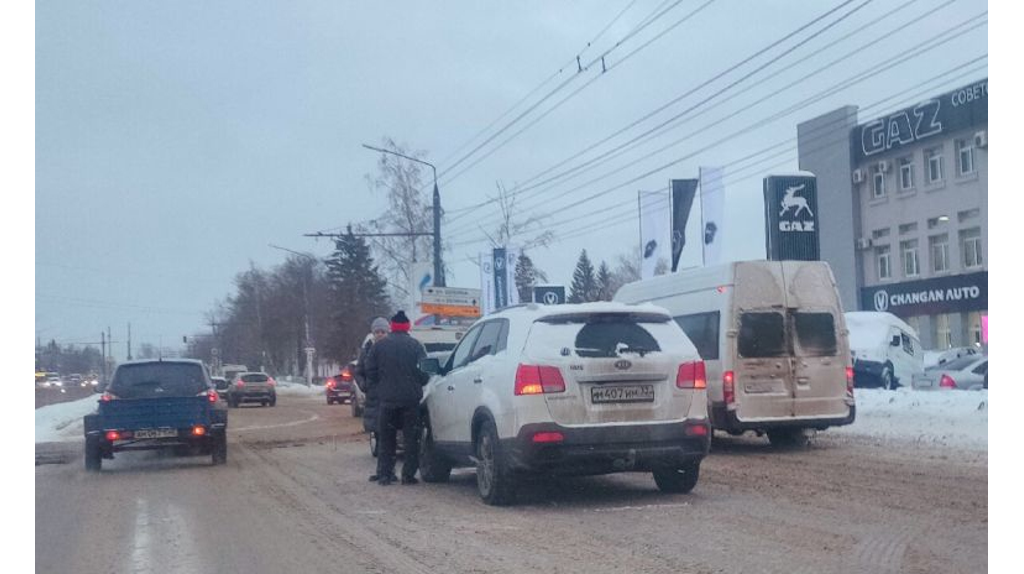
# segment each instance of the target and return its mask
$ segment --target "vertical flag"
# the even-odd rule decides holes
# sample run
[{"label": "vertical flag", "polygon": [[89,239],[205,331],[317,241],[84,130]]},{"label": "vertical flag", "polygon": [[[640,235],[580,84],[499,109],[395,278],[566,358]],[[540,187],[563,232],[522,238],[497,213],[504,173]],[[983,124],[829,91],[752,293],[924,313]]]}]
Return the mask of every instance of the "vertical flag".
[{"label": "vertical flag", "polygon": [[492,258],[493,280],[495,297],[494,302],[496,311],[508,306],[508,292],[506,250],[503,248],[495,248],[492,253]]},{"label": "vertical flag", "polygon": [[480,303],[481,315],[485,316],[496,311],[495,302],[494,278],[493,269],[493,254],[488,252],[481,252],[479,255],[480,266],[481,298]]},{"label": "vertical flag", "polygon": [[671,269],[673,273],[677,270],[681,254],[685,244],[685,229],[686,225],[698,184],[698,179],[671,180],[672,196],[672,260]]},{"label": "vertical flag", "polygon": [[700,167],[700,189],[702,220],[703,261],[705,266],[713,266],[723,262],[724,222],[724,189],[723,180],[724,170],[719,167]]},{"label": "vertical flag", "polygon": [[653,277],[659,259],[670,257],[669,220],[669,196],[662,192],[640,192],[639,194],[640,223],[641,233],[641,279],[647,279]]},{"label": "vertical flag", "polygon": [[515,283],[515,269],[518,262],[520,251],[518,247],[506,247],[506,282],[509,287],[508,300],[508,305],[516,305],[520,303],[518,289]]}]

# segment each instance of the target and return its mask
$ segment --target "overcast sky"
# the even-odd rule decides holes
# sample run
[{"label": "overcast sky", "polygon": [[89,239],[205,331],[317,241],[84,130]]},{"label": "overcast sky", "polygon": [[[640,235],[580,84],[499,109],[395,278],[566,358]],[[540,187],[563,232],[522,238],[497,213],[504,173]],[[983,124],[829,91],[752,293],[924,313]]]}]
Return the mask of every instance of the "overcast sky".
[{"label": "overcast sky", "polygon": [[[637,191],[665,188],[671,178],[695,177],[699,166],[726,165],[726,253],[731,260],[764,257],[761,177],[797,168],[795,151],[769,146],[796,136],[796,124],[845,104],[862,106],[862,121],[986,76],[988,27],[984,24],[905,62],[892,65],[914,45],[947,39],[963,28],[984,21],[985,0],[874,0],[731,89],[716,93],[863,3],[855,0],[773,50],[704,87],[703,83],[843,2],[704,0],[585,2],[189,2],[68,0],[36,3],[36,336],[65,343],[94,342],[108,325],[122,342],[126,323],[132,323],[133,342],[178,347],[182,336],[205,330],[202,315],[232,291],[232,277],[252,262],[267,269],[286,258],[268,242],[325,256],[331,244],[302,236],[379,216],[386,198],[370,191],[365,178],[375,170],[378,155],[359,146],[391,137],[439,166],[449,266],[449,286],[480,287],[474,260],[497,225],[493,208],[464,209],[494,195],[496,181],[512,189],[689,91],[693,94],[561,169],[576,165],[709,98],[689,120],[627,153],[607,158],[558,185],[522,191],[522,216],[543,216],[557,242],[529,253],[554,283],[568,283],[581,248],[597,263],[638,248]],[[754,130],[747,127],[872,69],[878,71]],[[552,90],[556,93],[453,169],[455,162]],[[532,97],[475,141],[469,140],[540,85]],[[585,65],[607,51],[605,60],[578,74],[574,57]],[[636,34],[630,33],[658,10],[668,10]],[[698,265],[700,253],[688,251],[682,265]],[[760,161],[734,162],[761,150]]]}]

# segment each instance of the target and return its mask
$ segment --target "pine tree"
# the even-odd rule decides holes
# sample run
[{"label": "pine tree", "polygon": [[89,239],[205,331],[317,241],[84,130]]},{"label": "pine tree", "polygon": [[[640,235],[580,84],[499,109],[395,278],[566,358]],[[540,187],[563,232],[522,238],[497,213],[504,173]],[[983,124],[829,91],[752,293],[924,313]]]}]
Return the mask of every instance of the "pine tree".
[{"label": "pine tree", "polygon": [[326,356],[340,362],[350,360],[368,331],[374,317],[390,315],[390,302],[386,290],[387,284],[370,254],[369,247],[363,238],[354,235],[350,226],[347,233],[335,240],[336,250],[326,261],[328,283],[330,287],[331,313],[333,326],[328,347],[320,351]]},{"label": "pine tree", "polygon": [[610,301],[614,295],[613,286],[612,284],[613,280],[611,272],[606,262],[602,260],[597,272],[596,282],[597,286],[597,295],[596,300],[601,301]]},{"label": "pine tree", "polygon": [[538,281],[547,281],[547,275],[533,264],[531,259],[524,253],[519,256],[515,270],[515,282],[519,295],[520,302],[532,302],[532,288],[537,285]]},{"label": "pine tree", "polygon": [[573,278],[568,299],[568,303],[582,303],[595,301],[597,297],[597,283],[594,272],[594,268],[587,254],[585,249],[583,249],[579,258],[573,274]]}]

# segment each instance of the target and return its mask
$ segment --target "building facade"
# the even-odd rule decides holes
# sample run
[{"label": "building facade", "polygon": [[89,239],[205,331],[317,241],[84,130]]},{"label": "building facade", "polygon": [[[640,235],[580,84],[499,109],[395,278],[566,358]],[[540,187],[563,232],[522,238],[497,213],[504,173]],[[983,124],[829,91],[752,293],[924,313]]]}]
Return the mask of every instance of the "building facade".
[{"label": "building facade", "polygon": [[817,175],[822,259],[832,265],[846,309],[890,311],[916,328],[925,348],[936,349],[985,343],[983,335],[987,321],[987,275],[988,253],[987,78],[887,115],[858,124],[856,106],[846,106],[798,125],[799,167]]}]

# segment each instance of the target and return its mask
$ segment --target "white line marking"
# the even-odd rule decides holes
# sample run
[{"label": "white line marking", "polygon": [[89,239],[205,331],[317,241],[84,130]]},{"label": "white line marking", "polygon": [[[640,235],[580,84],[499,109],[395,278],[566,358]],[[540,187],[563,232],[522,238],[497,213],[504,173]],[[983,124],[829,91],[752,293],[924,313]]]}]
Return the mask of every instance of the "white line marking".
[{"label": "white line marking", "polygon": [[644,510],[671,508],[681,508],[690,506],[690,503],[681,503],[679,504],[655,504],[640,506],[624,506],[620,507],[598,508],[593,509],[594,512],[612,512],[621,511]]},{"label": "white line marking", "polygon": [[150,521],[147,502],[140,498],[136,500],[136,518],[132,550],[130,563],[128,571],[135,573],[147,573],[151,572],[151,567],[152,562],[150,554],[150,534],[149,530],[151,523]]},{"label": "white line marking", "polygon": [[233,428],[229,427],[229,429],[238,432],[276,428],[295,426],[308,423],[316,420],[320,418],[318,414],[313,414],[308,418],[292,422],[267,425],[261,425],[249,426],[238,428]]}]

